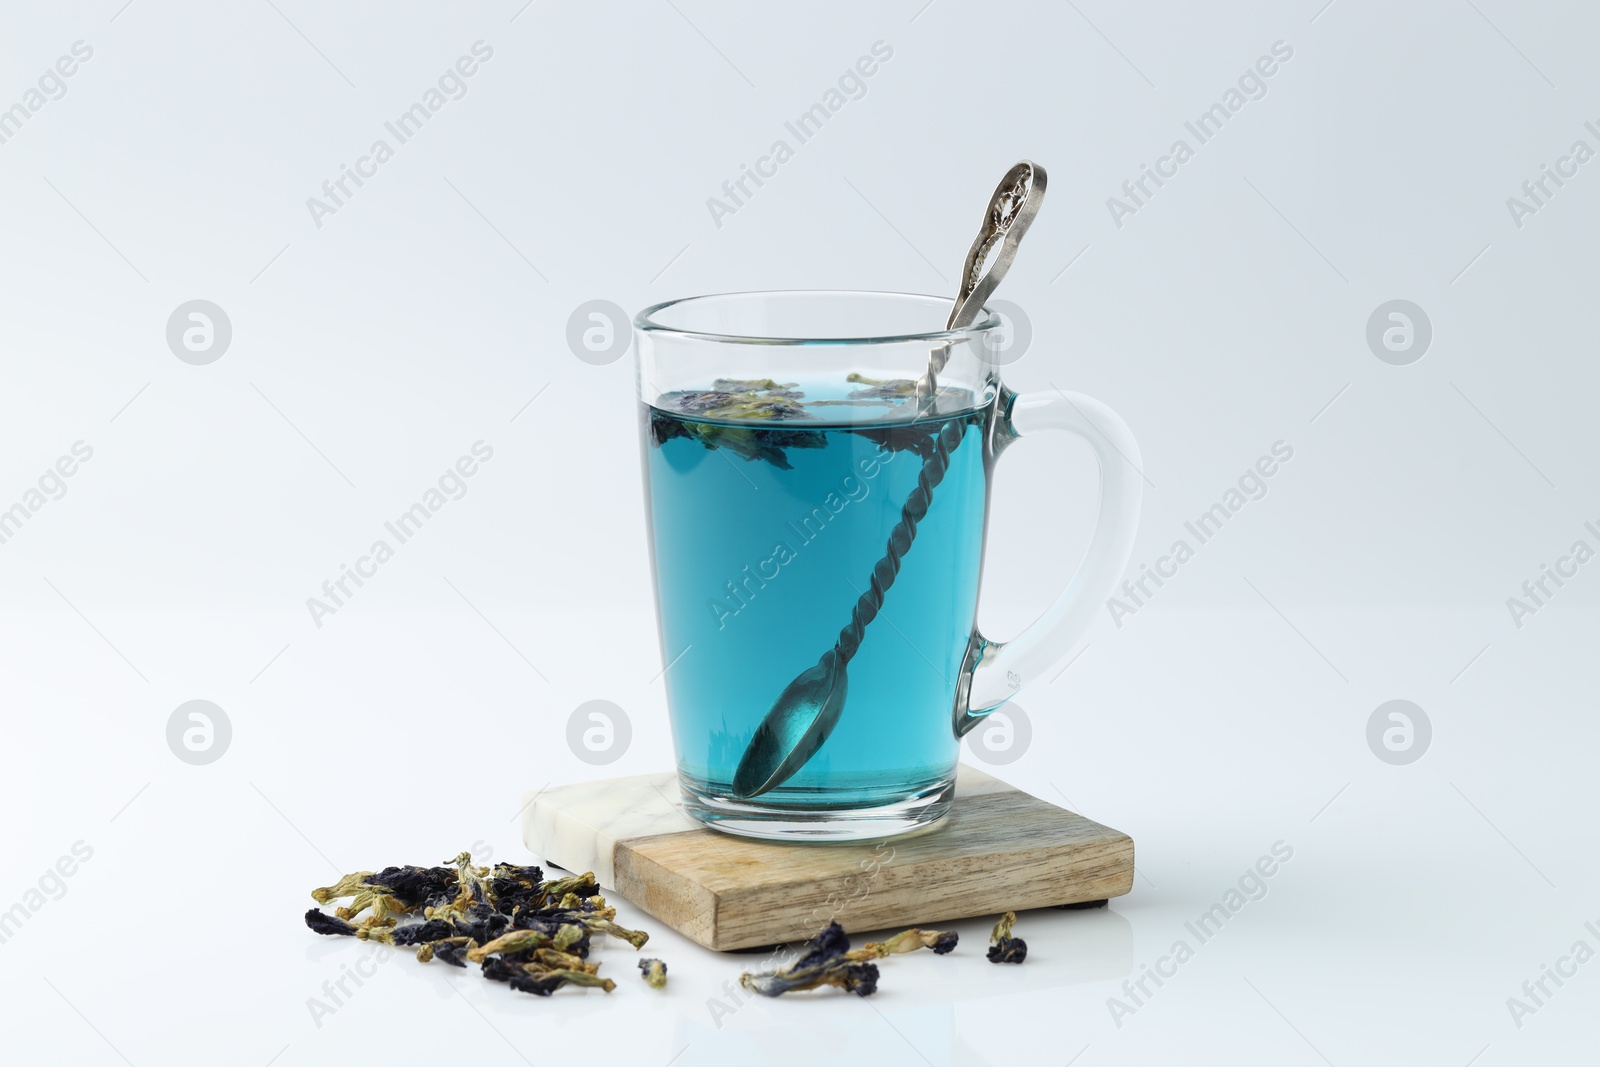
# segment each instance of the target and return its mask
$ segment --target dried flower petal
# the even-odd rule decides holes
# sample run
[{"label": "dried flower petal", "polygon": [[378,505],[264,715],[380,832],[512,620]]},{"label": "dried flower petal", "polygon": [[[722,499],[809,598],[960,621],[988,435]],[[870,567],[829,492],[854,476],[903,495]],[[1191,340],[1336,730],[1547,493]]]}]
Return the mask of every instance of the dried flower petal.
[{"label": "dried flower petal", "polygon": [[759,426],[735,426],[699,419],[751,422],[803,421],[811,418],[794,383],[778,383],[770,379],[752,380],[716,379],[711,390],[669,392],[661,397],[651,416],[651,438],[658,446],[675,437],[695,438],[707,449],[726,449],[749,461],[762,460],[782,469],[792,468],[785,451],[790,448],[820,448],[826,445],[825,435],[816,431],[789,429],[771,429]]},{"label": "dried flower petal", "polygon": [[363,871],[346,875],[333,885],[312,889],[311,896],[320,904],[325,904],[334,899],[354,895],[367,885],[366,879],[373,873]]},{"label": "dried flower petal", "polygon": [[649,938],[649,933],[625,928],[607,919],[597,917],[593,918],[585,917],[582,921],[589,929],[609,934],[627,942],[636,950],[642,948]]},{"label": "dried flower petal", "polygon": [[457,873],[446,866],[426,868],[396,865],[367,876],[366,884],[387,892],[409,908],[444,904],[452,897],[457,887]]},{"label": "dried flower petal", "polygon": [[492,956],[483,960],[481,967],[483,975],[490,980],[505,981],[514,989],[546,997],[565,984],[598,987],[609,993],[616,987],[614,982],[585,970],[554,968],[538,963],[499,956]]},{"label": "dried flower petal", "polygon": [[766,974],[742,974],[740,978],[741,985],[748,990],[769,997],[776,997],[789,992],[810,990],[830,986],[846,989],[864,997],[875,992],[879,971],[874,963],[841,960],[813,968],[803,973],[778,972]]},{"label": "dried flower petal", "polygon": [[869,942],[860,948],[852,950],[847,954],[851,959],[860,960],[885,957],[895,954],[910,952],[920,948],[929,948],[936,954],[946,954],[953,950],[957,943],[959,934],[954,931],[940,931],[911,928],[893,936],[884,942]]},{"label": "dried flower petal", "polygon": [[803,392],[798,391],[797,383],[778,383],[772,379],[747,380],[724,378],[719,378],[713,381],[713,388],[719,390],[745,392],[763,392],[791,399],[803,398]]},{"label": "dried flower petal", "polygon": [[565,984],[602,988],[607,994],[615,989],[615,981],[581,971],[563,970],[550,970],[540,973],[526,973],[509,978],[509,984],[513,989],[541,996],[548,996]]},{"label": "dried flower petal", "polygon": [[1010,936],[1017,917],[1014,912],[1007,912],[999,920],[993,930],[987,955],[988,960],[993,963],[1022,963],[1026,958],[1027,946],[1024,940]]},{"label": "dried flower petal", "polygon": [[473,942],[468,937],[450,937],[418,944],[416,956],[419,962],[428,962],[435,958],[449,965],[462,968],[466,967],[466,951]]},{"label": "dried flower petal", "polygon": [[456,935],[455,927],[449,922],[441,919],[426,921],[422,923],[396,927],[393,934],[395,944],[403,946],[415,945],[451,937]]},{"label": "dried flower petal", "polygon": [[867,388],[855,390],[850,394],[852,399],[902,399],[914,396],[917,382],[912,379],[874,379],[858,373],[852,373],[846,376],[846,381],[867,386]]},{"label": "dried flower petal", "polygon": [[875,992],[879,972],[876,964],[850,959],[848,938],[837,922],[832,922],[809,942],[805,951],[792,963],[773,972],[757,974],[746,972],[740,976],[741,986],[764,996],[776,997],[789,992],[833,986],[866,996]]},{"label": "dried flower petal", "polygon": [[598,892],[598,885],[593,872],[585,872],[562,879],[549,880],[543,883],[542,889],[547,901],[557,901],[569,893],[575,893],[582,897],[592,896]]},{"label": "dried flower petal", "polygon": [[664,989],[667,983],[667,967],[663,961],[653,958],[647,958],[638,960],[638,966],[647,984],[656,989]]},{"label": "dried flower petal", "polygon": [[443,962],[456,967],[463,968],[467,966],[465,955],[471,940],[466,938],[454,938],[433,943],[435,956]]},{"label": "dried flower petal", "polygon": [[332,936],[337,935],[352,936],[356,934],[356,928],[350,924],[334,916],[329,915],[317,908],[312,908],[305,913],[304,920],[308,928],[319,934]]},{"label": "dried flower petal", "polygon": [[577,955],[552,948],[537,948],[532,953],[532,962],[554,969],[582,971],[592,974],[597,973],[600,963],[587,961]]},{"label": "dried flower petal", "polygon": [[550,935],[541,931],[524,929],[512,931],[483,944],[475,945],[467,950],[467,958],[475,962],[480,962],[489,955],[516,953],[552,945],[552,939]]}]

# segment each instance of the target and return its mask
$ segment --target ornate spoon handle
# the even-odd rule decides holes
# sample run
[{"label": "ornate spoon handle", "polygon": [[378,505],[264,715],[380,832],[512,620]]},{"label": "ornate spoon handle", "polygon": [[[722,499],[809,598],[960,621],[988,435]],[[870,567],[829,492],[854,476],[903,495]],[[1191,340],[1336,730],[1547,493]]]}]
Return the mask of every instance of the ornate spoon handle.
[{"label": "ornate spoon handle", "polygon": [[[973,322],[1010,267],[1021,239],[1039,210],[1047,184],[1047,176],[1043,168],[1025,159],[1011,168],[1001,180],[990,200],[983,227],[974,240],[964,263],[961,284],[945,329],[950,330],[964,328]],[[916,394],[922,406],[930,405],[937,392],[937,376],[948,362],[951,346],[942,344],[931,351],[926,373],[918,383]]]}]

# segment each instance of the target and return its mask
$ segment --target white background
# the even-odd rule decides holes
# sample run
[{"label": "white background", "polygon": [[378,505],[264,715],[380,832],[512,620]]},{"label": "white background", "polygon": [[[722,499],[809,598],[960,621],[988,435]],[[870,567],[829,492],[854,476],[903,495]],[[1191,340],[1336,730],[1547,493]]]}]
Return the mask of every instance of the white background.
[{"label": "white background", "polygon": [[[80,439],[94,455],[0,550],[0,691],[8,743],[0,911],[20,901],[78,840],[94,853],[0,949],[1,1039],[16,1062],[305,1064],[469,1055],[491,1062],[778,1063],[1480,1063],[1576,1062],[1593,1053],[1600,963],[1584,967],[1518,1027],[1506,1002],[1600,923],[1593,801],[1597,575],[1585,568],[1519,628],[1505,603],[1600,518],[1594,463],[1593,250],[1600,162],[1585,167],[1518,228],[1505,202],[1600,120],[1595,14],[1584,5],[1451,0],[1188,4],[861,3],[361,4],[105,2],[7,5],[0,35],[0,107],[10,107],[80,39],[94,55],[0,150],[0,509],[17,502]],[[320,1021],[307,1003],[370,949],[300,928],[306,890],[347,870],[438,861],[480,841],[499,859],[525,859],[514,821],[523,793],[548,783],[665,769],[671,762],[643,537],[630,358],[594,367],[567,348],[568,316],[594,298],[629,309],[688,293],[799,286],[947,292],[996,178],[1022,156],[1050,169],[1049,197],[1001,294],[1028,311],[1035,340],[1007,375],[1015,389],[1079,389],[1116,407],[1141,441],[1147,502],[1134,564],[1153,562],[1277,440],[1295,457],[1144,609],[1118,627],[1106,615],[1072,669],[1024,697],[1032,747],[1000,774],[1134,835],[1141,876],[1110,912],[1024,914],[1029,963],[997,969],[980,960],[985,923],[964,923],[958,955],[890,960],[876,998],[800,997],[719,1013],[709,1002],[746,962],[697,950],[630,908],[672,970],[664,995],[638,982],[625,949],[604,952],[619,989],[536,1001],[466,974],[397,959]],[[1095,474],[1087,450],[1044,440],[1008,452],[996,489],[982,622],[999,637],[1017,631],[1064,585],[1092,527]],[[495,457],[335,615],[314,624],[305,604],[480,439]],[[1295,850],[1256,901],[1119,1026],[1108,1004],[1278,840]],[[480,39],[494,57],[320,228],[305,204]],[[1280,40],[1294,57],[1133,216],[1116,225],[1105,204]],[[894,55],[756,195],[717,226],[706,204],[880,40]],[[566,718],[587,699],[615,700],[633,724],[629,751],[600,771],[567,750]],[[216,701],[232,721],[232,746],[212,765],[186,766],[166,745],[167,718],[189,699]],[[232,321],[232,346],[210,366],[182,363],[166,345],[167,317],[193,298],[217,302]],[[1419,762],[1391,767],[1367,748],[1368,716],[1395,697],[1426,709],[1434,739]],[[1390,366],[1367,347],[1367,317],[1392,298],[1425,308],[1435,336],[1420,362]]]}]

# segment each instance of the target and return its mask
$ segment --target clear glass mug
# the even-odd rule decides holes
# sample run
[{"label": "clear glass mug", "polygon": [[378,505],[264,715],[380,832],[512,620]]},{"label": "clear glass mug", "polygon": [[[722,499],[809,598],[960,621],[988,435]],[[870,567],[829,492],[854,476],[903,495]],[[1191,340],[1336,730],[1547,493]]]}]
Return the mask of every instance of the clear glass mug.
[{"label": "clear glass mug", "polygon": [[[1072,655],[1129,561],[1141,500],[1138,447],[1125,423],[1101,402],[1073,393],[1018,395],[1000,383],[997,360],[1002,323],[988,308],[971,327],[946,332],[949,298],[873,292],[793,291],[700,296],[654,305],[634,319],[648,526],[668,703],[684,803],[693,817],[726,832],[773,839],[860,840],[902,833],[935,823],[950,810],[960,738],[994,710]],[[1093,447],[1101,473],[1101,509],[1089,551],[1068,587],[1036,622],[1008,642],[989,640],[974,626],[994,460],[1016,439],[1052,429],[1077,434]],[[754,794],[738,772],[764,718],[791,681],[830,657],[848,683],[842,708],[821,746],[782,782]],[[932,406],[910,394],[938,349],[949,351]]]}]

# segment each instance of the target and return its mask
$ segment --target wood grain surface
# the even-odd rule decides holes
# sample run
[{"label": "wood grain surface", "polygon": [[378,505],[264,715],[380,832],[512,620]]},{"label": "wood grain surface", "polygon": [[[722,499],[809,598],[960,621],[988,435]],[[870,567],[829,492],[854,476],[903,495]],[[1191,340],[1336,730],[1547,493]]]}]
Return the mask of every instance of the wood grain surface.
[{"label": "wood grain surface", "polygon": [[[611,847],[609,888],[696,942],[716,950],[732,950],[808,938],[832,919],[849,931],[868,931],[1108,898],[1128,893],[1133,880],[1134,846],[1131,837],[964,767],[951,814],[932,830],[878,842],[839,844],[791,844],[735,837],[698,827],[629,836],[624,826],[636,815],[620,809],[613,827],[595,798],[607,796],[604,782],[552,791],[534,802],[545,806],[542,818],[527,820],[529,847],[550,862],[563,866],[562,848],[581,857],[598,842]],[[555,818],[565,800],[584,813],[581,820]],[[666,788],[677,790],[671,775],[663,775]],[[561,821],[561,834],[547,831]]]}]

